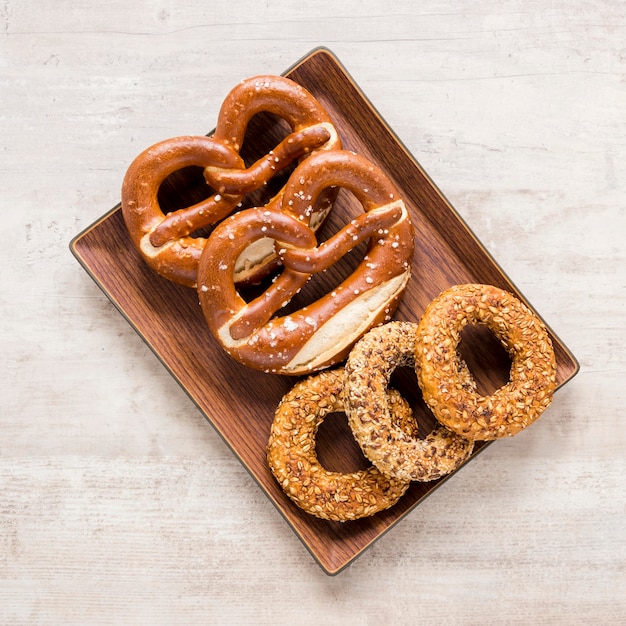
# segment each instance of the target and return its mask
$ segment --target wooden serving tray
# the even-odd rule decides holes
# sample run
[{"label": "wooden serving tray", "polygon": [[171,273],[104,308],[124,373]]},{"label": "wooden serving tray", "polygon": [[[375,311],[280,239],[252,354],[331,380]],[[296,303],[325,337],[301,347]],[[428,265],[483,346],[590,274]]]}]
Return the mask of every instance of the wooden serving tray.
[{"label": "wooden serving tray", "polygon": [[[449,478],[427,483],[415,483],[394,507],[370,518],[344,523],[323,521],[301,511],[282,492],[266,464],[266,446],[275,408],[296,379],[265,374],[243,367],[224,353],[208,332],[195,291],[164,280],[145,265],[130,242],[118,205],[73,239],[70,247],[75,257],[162,362],[262,488],[326,573],[337,574]],[[305,86],[326,108],[337,127],[346,148],[357,151],[379,165],[391,177],[402,194],[415,226],[416,248],[411,281],[395,318],[417,322],[428,303],[439,293],[453,284],[472,282],[489,283],[505,288],[524,299],[441,193],[394,134],[331,52],[319,47],[283,74]],[[509,359],[490,334],[477,328],[464,334],[460,347],[483,392],[489,393],[508,380]],[[329,416],[319,430],[317,445],[320,461],[331,470],[350,471],[367,466],[350,433],[344,415]],[[210,194],[199,172],[191,168],[169,178],[159,194],[162,206],[169,209],[185,207]],[[255,116],[241,154],[248,163],[269,151],[286,132],[282,121],[269,115]],[[433,428],[433,417],[422,401],[413,372],[402,369],[395,374],[392,382],[411,403],[423,434]],[[358,214],[360,209],[348,192],[342,192],[320,236],[325,238]],[[557,381],[561,387],[580,369],[570,350],[551,332],[557,358]],[[296,305],[315,297],[359,262],[354,258],[311,283]],[[261,205],[263,197],[249,198],[248,205]],[[478,443],[472,459],[488,444]]]}]

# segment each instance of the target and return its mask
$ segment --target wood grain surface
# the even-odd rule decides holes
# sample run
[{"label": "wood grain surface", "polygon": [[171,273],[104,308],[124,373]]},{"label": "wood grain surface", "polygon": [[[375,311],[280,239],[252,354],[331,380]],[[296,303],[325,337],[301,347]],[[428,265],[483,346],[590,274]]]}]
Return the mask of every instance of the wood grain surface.
[{"label": "wood grain surface", "polygon": [[[188,8],[154,0],[137,3],[31,2],[4,2],[0,51],[4,243],[2,250],[1,336],[5,354],[0,410],[0,623],[12,624],[214,623],[219,624],[403,624],[411,620],[427,624],[622,624],[626,616],[626,502],[623,422],[626,324],[626,261],[623,244],[626,222],[626,7],[623,2],[354,2],[301,5],[280,1],[200,4]],[[197,406],[67,250],[70,240],[117,203],[124,170],[139,151],[160,139],[212,129],[222,98],[239,79],[259,73],[279,73],[318,45],[328,46],[340,59],[382,116],[520,291],[577,357],[582,368],[537,423],[516,437],[488,447],[337,576],[328,578]],[[385,136],[366,118],[364,132],[352,139],[377,159],[386,156]],[[168,325],[176,324],[192,305],[172,286]],[[146,290],[146,304],[160,312],[161,291]],[[122,239],[108,243],[112,255],[126,253]],[[248,394],[271,395],[260,381]],[[223,392],[229,386],[218,378],[212,382]],[[480,262],[470,273],[491,271]]]}]

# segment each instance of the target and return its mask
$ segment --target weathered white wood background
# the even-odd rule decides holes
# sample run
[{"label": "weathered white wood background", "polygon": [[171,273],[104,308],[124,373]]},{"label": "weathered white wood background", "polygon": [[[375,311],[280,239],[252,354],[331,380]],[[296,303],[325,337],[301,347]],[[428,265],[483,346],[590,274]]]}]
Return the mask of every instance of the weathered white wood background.
[{"label": "weathered white wood background", "polygon": [[[0,494],[0,624],[589,624],[619,624],[626,619],[626,391],[626,4],[621,0],[363,1],[301,3],[284,0],[175,3],[164,0],[5,0],[0,8],[1,257]],[[70,255],[68,240],[117,203],[124,170],[141,149],[163,138],[212,129],[221,100],[237,80],[262,72],[279,73],[318,44],[330,47],[510,276],[580,360],[582,369],[537,424],[514,439],[492,446],[337,577],[327,577],[194,406]]]}]

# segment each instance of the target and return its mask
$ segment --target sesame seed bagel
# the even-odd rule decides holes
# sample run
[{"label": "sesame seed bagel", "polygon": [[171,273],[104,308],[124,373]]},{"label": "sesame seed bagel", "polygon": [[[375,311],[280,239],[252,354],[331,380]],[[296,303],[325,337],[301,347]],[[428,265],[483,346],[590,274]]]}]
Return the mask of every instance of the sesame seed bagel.
[{"label": "sesame seed bagel", "polygon": [[390,378],[396,368],[406,366],[413,367],[417,325],[409,322],[391,322],[373,329],[358,342],[350,353],[345,366],[344,388],[346,412],[351,429],[364,454],[379,470],[397,479],[424,482],[435,480],[454,471],[468,459],[473,449],[473,443],[442,426],[438,427],[422,439],[399,428],[393,421],[387,397]]},{"label": "sesame seed bagel", "polygon": [[[374,467],[350,473],[327,471],[317,459],[315,439],[318,428],[326,416],[332,413],[344,411],[343,388],[343,368],[333,370],[327,370],[298,382],[283,398],[275,413],[268,446],[268,460],[271,471],[288,497],[303,510],[319,518],[341,522],[366,517],[393,506],[408,489],[409,482],[387,477]],[[412,434],[417,433],[417,424],[408,403],[394,390],[387,395],[391,418],[398,428]]]},{"label": "sesame seed bagel", "polygon": [[[455,286],[445,291],[431,302],[418,324],[415,346],[415,368],[424,399],[439,421],[457,434],[475,440],[491,440],[514,435],[535,421],[551,402],[556,384],[556,363],[552,344],[546,328],[539,318],[518,299],[508,292],[491,285],[468,284]],[[476,391],[476,382],[457,350],[463,328],[469,324],[482,324],[489,328],[507,351],[511,359],[510,380],[488,397],[480,394]]]}]

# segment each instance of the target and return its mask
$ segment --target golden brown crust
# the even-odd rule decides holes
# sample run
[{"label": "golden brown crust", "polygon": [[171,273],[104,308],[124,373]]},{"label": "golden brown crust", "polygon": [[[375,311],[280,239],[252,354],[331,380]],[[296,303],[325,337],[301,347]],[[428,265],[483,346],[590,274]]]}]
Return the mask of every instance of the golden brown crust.
[{"label": "golden brown crust", "polygon": [[[551,402],[556,383],[556,361],[549,335],[541,320],[520,301],[511,294],[494,286],[470,284],[455,286],[445,291],[428,306],[418,325],[415,358],[417,376],[425,400],[439,421],[458,434],[477,440],[490,440],[514,435],[533,422]],[[512,359],[510,381],[490,396],[482,396],[476,390],[476,384],[467,366],[457,351],[461,331],[468,324],[482,324],[488,327],[502,343]]]},{"label": "golden brown crust", "polygon": [[393,424],[386,395],[391,375],[397,367],[413,366],[417,325],[409,322],[391,322],[368,332],[352,349],[345,366],[344,394],[348,421],[355,437],[366,457],[383,472],[398,479],[424,482],[438,479],[458,469],[469,457],[473,449],[473,443],[451,432],[441,425],[422,439],[408,435]]},{"label": "golden brown crust", "polygon": [[[214,225],[236,210],[246,194],[260,188],[279,171],[298,159],[304,158],[318,149],[335,149],[341,147],[340,139],[327,113],[311,94],[295,82],[280,76],[258,76],[243,81],[228,94],[221,108],[215,133],[211,137],[197,136],[177,137],[160,142],[143,151],[133,162],[126,173],[122,188],[122,211],[131,238],[136,248],[150,267],[167,279],[192,287],[196,286],[197,267],[207,239],[193,236],[197,231]],[[164,214],[158,200],[159,188],[169,175],[188,166],[203,167],[205,179],[214,192],[210,198],[195,205]],[[238,154],[249,120],[263,110],[282,117],[293,130],[274,150],[247,168]],[[319,198],[313,209],[313,229],[322,224],[337,195],[330,191]],[[245,271],[238,279],[249,280],[260,277],[276,258],[270,249],[270,256],[264,255],[262,259],[252,258],[253,273]]]},{"label": "golden brown crust", "polygon": [[[343,368],[323,372],[299,382],[284,396],[275,414],[268,446],[268,460],[270,469],[288,497],[305,511],[319,518],[341,522],[373,515],[394,505],[409,487],[409,482],[387,477],[374,467],[350,473],[331,472],[321,466],[316,455],[315,437],[318,429],[325,417],[332,413],[343,412],[344,406],[342,391],[343,377]],[[390,392],[388,399],[392,418],[399,428],[415,434],[417,426],[408,405],[397,392]]]},{"label": "golden brown crust", "polygon": [[158,197],[159,188],[169,175],[185,167],[193,166],[206,167],[212,163],[234,168],[243,167],[243,162],[237,153],[210,137],[185,136],[166,140],[149,147],[136,157],[126,172],[122,187],[122,212],[131,240],[146,263],[155,271],[166,278],[191,287],[195,286],[197,265],[207,239],[191,237],[193,232],[216,222],[233,211],[244,195],[213,195],[208,199],[180,211],[164,214],[159,204]]},{"label": "golden brown crust", "polygon": [[[293,172],[282,193],[263,208],[241,211],[221,223],[211,235],[200,262],[198,273],[198,292],[204,315],[213,333],[224,349],[243,364],[268,372],[287,375],[308,374],[339,362],[345,357],[352,346],[369,328],[390,319],[409,280],[413,250],[413,229],[405,206],[392,183],[382,171],[363,157],[347,150],[318,151],[301,163]],[[266,237],[275,240],[284,268],[269,288],[254,300],[246,302],[234,285],[233,276],[236,261],[243,249]],[[365,211],[337,233],[318,246],[315,235],[308,227],[311,203],[328,187],[345,187],[359,199]],[[368,240],[367,253],[351,275],[331,291],[305,307],[282,317],[275,314],[290,301],[315,273],[322,272],[361,242]]]}]

